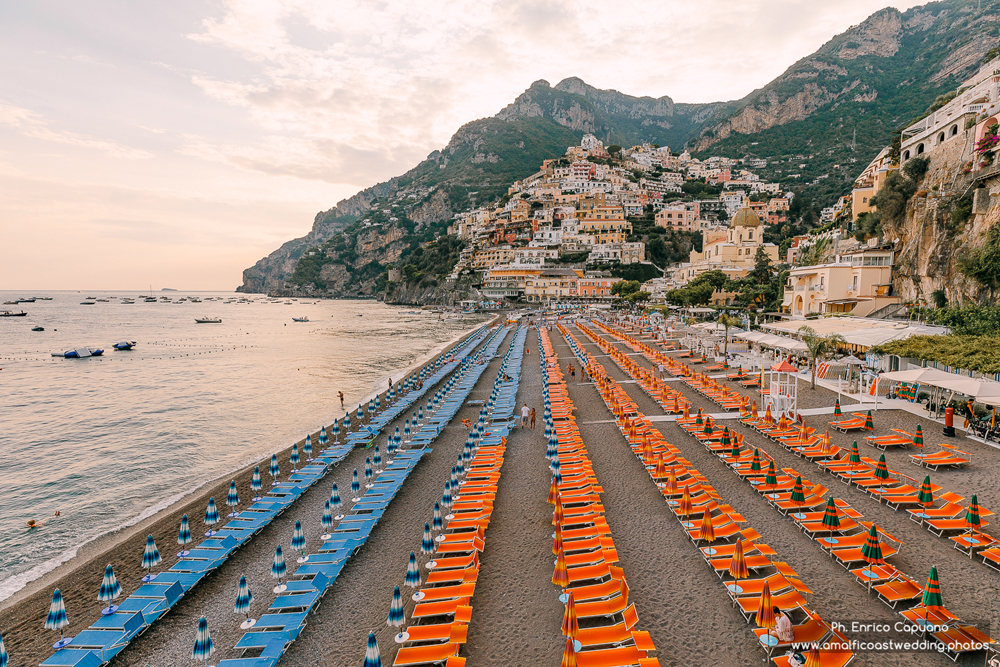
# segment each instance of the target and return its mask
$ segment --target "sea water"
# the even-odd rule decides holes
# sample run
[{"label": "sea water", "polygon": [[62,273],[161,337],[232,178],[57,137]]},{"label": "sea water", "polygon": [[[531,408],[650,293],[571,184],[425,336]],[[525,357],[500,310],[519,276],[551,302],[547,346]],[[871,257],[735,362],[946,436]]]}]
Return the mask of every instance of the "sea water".
[{"label": "sea water", "polygon": [[[157,302],[148,303],[136,292],[42,292],[31,294],[0,292],[0,302],[28,296],[50,296],[53,300],[0,306],[0,310],[28,311],[27,317],[0,318],[0,571],[0,601],[73,556],[81,545],[107,532],[150,516],[197,488],[291,443],[343,414],[338,395],[341,390],[352,413],[376,389],[385,390],[387,382],[486,319],[482,316],[450,316],[369,301],[291,300],[249,295],[250,303],[224,303],[240,294],[156,292]],[[104,348],[104,356],[71,360],[50,355],[82,347]],[[26,520],[43,518],[61,512],[38,530],[26,530]],[[113,351],[112,344],[125,340],[138,343],[132,351]],[[197,324],[194,318],[221,317],[222,324]]]}]

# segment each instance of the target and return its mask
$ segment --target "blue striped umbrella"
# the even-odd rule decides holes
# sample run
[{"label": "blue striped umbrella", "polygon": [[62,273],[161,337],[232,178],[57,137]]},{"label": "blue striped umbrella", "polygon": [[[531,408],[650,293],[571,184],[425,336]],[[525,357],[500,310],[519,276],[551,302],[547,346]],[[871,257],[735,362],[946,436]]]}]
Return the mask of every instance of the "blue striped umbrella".
[{"label": "blue striped umbrella", "polygon": [[147,575],[142,578],[143,583],[154,580],[156,576],[151,574],[151,568],[161,562],[161,557],[155,544],[153,536],[151,534],[147,536],[141,567],[147,569]]},{"label": "blue striped umbrella", "polygon": [[296,520],[291,543],[292,549],[301,551],[301,561],[305,561],[305,546],[306,542],[304,533],[300,521]]},{"label": "blue striped umbrella", "polygon": [[363,422],[364,418],[364,412],[362,406],[359,404],[356,415],[356,417],[359,422]]},{"label": "blue striped umbrella", "polygon": [[297,472],[297,464],[300,462],[298,445],[297,443],[293,443],[291,450],[290,460],[291,468],[291,472],[293,473]]},{"label": "blue striped umbrella", "polygon": [[396,426],[394,433],[391,439],[392,439],[397,447],[400,441],[401,441],[400,430],[399,426]]},{"label": "blue striped umbrella", "polygon": [[392,627],[399,627],[405,624],[405,616],[402,598],[399,586],[395,586],[389,611],[387,619],[387,626]]},{"label": "blue striped umbrella", "polygon": [[69,625],[69,623],[63,598],[60,589],[55,589],[53,593],[51,604],[44,626],[45,629],[60,630],[60,640],[52,647],[58,650],[70,642],[72,638],[65,638],[61,629]]},{"label": "blue striped umbrella", "polygon": [[420,586],[422,582],[419,568],[417,564],[415,553],[411,551],[409,558],[404,584],[405,585],[412,588],[416,588]]},{"label": "blue striped umbrella", "polygon": [[463,455],[460,453],[457,458],[456,464],[454,468],[456,476],[456,482],[457,480],[457,475],[461,475],[465,473],[465,466],[463,460]]},{"label": "blue striped umbrella", "polygon": [[342,506],[342,502],[336,482],[334,482],[331,489],[330,503],[331,509],[338,509]]},{"label": "blue striped umbrella", "polygon": [[269,473],[272,478],[272,486],[278,484],[277,479],[280,473],[277,459],[276,454],[272,454],[270,464]]},{"label": "blue striped umbrella", "polygon": [[419,406],[418,408],[417,419],[418,422],[423,422],[424,418],[424,413],[423,406]]},{"label": "blue striped umbrella", "polygon": [[321,428],[319,432],[318,443],[321,447],[325,447],[329,441],[328,431],[329,427]]},{"label": "blue striped umbrella", "polygon": [[450,508],[452,504],[451,486],[450,481],[446,481],[442,498],[441,503],[444,506]]},{"label": "blue striped umbrella", "polygon": [[403,438],[405,442],[409,442],[411,436],[411,432],[410,419],[408,418],[404,421]]},{"label": "blue striped umbrella", "polygon": [[373,464],[376,470],[380,472],[382,459],[378,446],[376,445],[374,449],[373,460]]},{"label": "blue striped umbrella", "polygon": [[109,615],[115,613],[119,607],[111,604],[111,601],[119,597],[122,591],[121,587],[116,577],[111,564],[107,564],[98,596],[98,600],[109,603],[107,607],[102,610],[102,615]]},{"label": "blue striped umbrella", "polygon": [[334,437],[334,441],[339,443],[339,439],[340,427],[339,423],[336,419],[333,424],[333,428],[332,432]]},{"label": "blue striped umbrella", "polygon": [[[307,462],[312,462],[312,453],[313,449],[312,444],[312,440],[311,436],[307,434],[304,441],[303,450],[303,454],[306,458]],[[323,433],[323,431],[322,428],[320,431],[321,437]],[[320,439],[322,442],[322,436]]]},{"label": "blue striped umbrella", "polygon": [[[366,457],[365,462],[364,474],[366,481],[370,480],[373,476],[372,466],[370,457]],[[370,488],[370,483],[365,486]]]},{"label": "blue striped umbrella", "polygon": [[381,402],[379,396],[376,396],[375,401],[375,408],[376,412],[381,411]]},{"label": "blue striped umbrella", "polygon": [[344,431],[349,432],[351,428],[350,412],[348,411],[345,415],[343,421]]},{"label": "blue striped umbrella", "polygon": [[285,560],[280,545],[277,545],[271,569],[271,577],[279,581],[279,585],[274,587],[274,593],[280,593],[286,591],[286,586],[280,583],[281,579],[285,576],[286,570]]},{"label": "blue striped umbrella", "polygon": [[[182,516],[177,541],[177,543],[183,547],[191,542],[192,538],[189,526],[188,517],[186,514]],[[190,551],[184,550],[180,551],[177,556],[182,558],[188,555]]]},{"label": "blue striped umbrella", "polygon": [[387,393],[387,403],[391,403],[395,398],[396,394],[394,388],[390,388],[388,392]]},{"label": "blue striped umbrella", "polygon": [[323,529],[323,534],[321,535],[321,539],[326,540],[330,539],[330,529],[333,525],[333,517],[332,515],[330,501],[325,501],[324,508],[321,518],[321,525]]},{"label": "blue striped umbrella", "polygon": [[[219,516],[215,502],[214,497],[210,497],[206,510],[204,521],[205,525],[211,526],[217,524],[219,521]],[[211,529],[205,533],[205,537],[213,537],[217,532]]]},{"label": "blue striped umbrella", "polygon": [[251,482],[251,489],[254,493],[253,503],[261,500],[259,492],[262,488],[262,484],[259,466],[255,466],[255,467]]},{"label": "blue striped umbrella", "polygon": [[[453,488],[457,486],[458,478],[457,465],[453,465],[451,469],[450,480],[451,484]],[[459,461],[461,460],[459,456]]]},{"label": "blue striped umbrella", "polygon": [[439,531],[443,529],[443,522],[439,502],[436,501],[434,505],[432,527],[434,531]]},{"label": "blue striped umbrella", "polygon": [[0,667],[7,667],[9,660],[9,656],[5,648],[2,637],[0,637]]},{"label": "blue striped umbrella", "polygon": [[365,658],[362,667],[382,667],[382,662],[374,633],[370,631],[365,654]]},{"label": "blue striped umbrella", "polygon": [[[232,480],[227,494],[226,505],[234,508],[239,505],[239,498],[235,482],[235,480]],[[231,517],[235,517],[239,515],[234,509],[228,516]]]},{"label": "blue striped umbrella", "polygon": [[234,613],[238,614],[242,614],[246,616],[246,620],[241,624],[241,628],[247,629],[255,624],[254,620],[250,618],[249,612],[250,606],[254,599],[244,575],[241,575],[238,586],[237,594],[234,606]]},{"label": "blue striped umbrella", "polygon": [[357,469],[354,469],[352,474],[351,491],[353,495],[352,502],[357,502],[360,498],[359,499],[360,490],[360,486],[358,474]]},{"label": "blue striped umbrella", "polygon": [[429,524],[425,523],[425,526],[421,544],[421,552],[424,554],[429,554],[433,553],[434,547],[434,543]]},{"label": "blue striped umbrella", "polygon": [[375,405],[374,401],[370,399],[367,410],[369,415],[373,414],[375,409]]},{"label": "blue striped umbrella", "polygon": [[214,646],[208,626],[207,618],[202,617],[199,621],[196,635],[196,639],[192,653],[192,658],[198,661],[204,661],[206,665],[209,658],[214,651]]}]

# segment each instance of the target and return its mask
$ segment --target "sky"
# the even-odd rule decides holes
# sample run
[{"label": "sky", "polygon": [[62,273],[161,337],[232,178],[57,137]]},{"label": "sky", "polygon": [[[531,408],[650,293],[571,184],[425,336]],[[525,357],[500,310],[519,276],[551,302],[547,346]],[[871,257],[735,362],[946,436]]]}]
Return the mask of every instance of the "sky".
[{"label": "sky", "polygon": [[[48,0],[11,0],[0,4],[0,207],[0,290],[175,288],[185,290],[229,290],[242,283],[242,271],[286,241],[308,233],[316,213],[369,186],[404,172],[446,142],[463,123],[495,114],[537,79],[556,82],[574,75],[597,87],[691,103],[737,99],[764,85],[837,34],[887,5],[886,0],[701,0],[622,0],[612,3],[548,0],[335,1],[325,0],[175,0],[169,3]],[[896,0],[887,4],[903,10],[921,3]]]}]

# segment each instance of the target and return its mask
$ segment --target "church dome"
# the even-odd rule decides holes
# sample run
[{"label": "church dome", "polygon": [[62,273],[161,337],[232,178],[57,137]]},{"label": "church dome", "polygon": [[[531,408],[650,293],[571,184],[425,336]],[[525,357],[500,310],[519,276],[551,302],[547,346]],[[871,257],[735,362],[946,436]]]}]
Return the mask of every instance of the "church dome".
[{"label": "church dome", "polygon": [[754,211],[748,207],[744,206],[733,216],[730,227],[761,227],[762,223],[760,219]]}]

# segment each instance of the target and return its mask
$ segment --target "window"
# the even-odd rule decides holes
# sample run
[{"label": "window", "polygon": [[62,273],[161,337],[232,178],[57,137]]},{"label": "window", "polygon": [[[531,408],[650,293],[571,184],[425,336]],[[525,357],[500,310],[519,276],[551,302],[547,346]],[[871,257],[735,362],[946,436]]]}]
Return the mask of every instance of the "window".
[{"label": "window", "polygon": [[958,132],[958,127],[956,123],[955,125],[953,125],[950,132],[950,136],[956,136]]},{"label": "window", "polygon": [[925,149],[924,144],[922,143],[917,146],[917,149],[916,154],[919,155],[923,153]]},{"label": "window", "polygon": [[938,143],[943,143],[945,140],[945,134],[946,133],[942,132],[938,134]]}]

